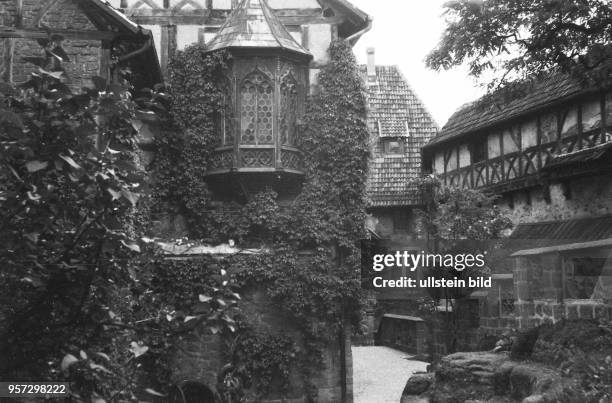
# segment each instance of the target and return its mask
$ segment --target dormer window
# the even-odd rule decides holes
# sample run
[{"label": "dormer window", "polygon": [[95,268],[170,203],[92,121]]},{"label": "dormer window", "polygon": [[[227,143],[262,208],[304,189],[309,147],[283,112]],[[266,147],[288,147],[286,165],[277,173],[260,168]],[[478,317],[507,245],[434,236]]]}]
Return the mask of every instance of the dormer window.
[{"label": "dormer window", "polygon": [[390,155],[402,155],[404,152],[404,143],[402,139],[396,138],[391,138],[383,140],[385,154]]}]

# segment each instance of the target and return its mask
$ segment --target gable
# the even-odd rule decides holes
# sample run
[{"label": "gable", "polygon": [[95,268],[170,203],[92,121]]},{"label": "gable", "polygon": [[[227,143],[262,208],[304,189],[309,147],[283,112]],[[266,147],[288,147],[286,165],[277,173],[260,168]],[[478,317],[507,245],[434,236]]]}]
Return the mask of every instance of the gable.
[{"label": "gable", "polygon": [[55,0],[49,2],[39,13],[33,24],[41,27],[65,30],[84,30],[93,31],[97,30],[93,22],[87,16],[83,10],[78,6],[78,0]]}]

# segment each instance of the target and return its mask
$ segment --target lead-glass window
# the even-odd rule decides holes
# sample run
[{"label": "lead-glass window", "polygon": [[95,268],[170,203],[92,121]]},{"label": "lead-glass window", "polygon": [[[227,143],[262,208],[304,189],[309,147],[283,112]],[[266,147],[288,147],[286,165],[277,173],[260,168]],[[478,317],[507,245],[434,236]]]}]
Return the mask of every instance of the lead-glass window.
[{"label": "lead-glass window", "polygon": [[274,97],[273,84],[264,73],[257,71],[248,75],[243,82],[241,89],[241,144],[273,144],[273,105]]},{"label": "lead-glass window", "polygon": [[296,145],[296,131],[298,99],[298,87],[296,79],[291,74],[287,74],[282,78],[280,89],[281,101],[280,99],[281,111],[280,130],[282,145]]}]

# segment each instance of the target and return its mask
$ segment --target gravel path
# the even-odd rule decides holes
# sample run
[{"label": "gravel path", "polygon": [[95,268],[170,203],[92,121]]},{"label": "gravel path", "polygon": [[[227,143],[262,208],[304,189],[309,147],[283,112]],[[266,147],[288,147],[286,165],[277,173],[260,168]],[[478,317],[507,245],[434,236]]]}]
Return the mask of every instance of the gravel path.
[{"label": "gravel path", "polygon": [[427,363],[409,359],[413,357],[406,353],[385,347],[377,346],[369,346],[365,347],[352,347],[353,365],[353,381],[354,403],[399,403],[405,383],[412,373],[426,370]]}]

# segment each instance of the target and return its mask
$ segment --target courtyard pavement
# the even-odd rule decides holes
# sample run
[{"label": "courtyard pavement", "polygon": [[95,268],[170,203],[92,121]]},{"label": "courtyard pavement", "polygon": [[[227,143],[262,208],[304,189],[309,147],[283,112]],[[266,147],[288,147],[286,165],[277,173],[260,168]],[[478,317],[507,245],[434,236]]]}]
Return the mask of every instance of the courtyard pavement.
[{"label": "courtyard pavement", "polygon": [[411,360],[412,356],[406,353],[382,346],[365,346],[363,347],[352,347],[353,365],[353,383],[354,403],[399,403],[406,382],[413,372],[425,371],[428,363],[420,361]]}]

